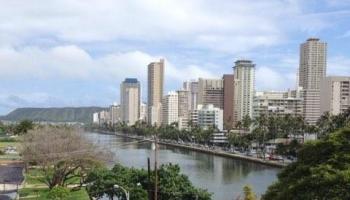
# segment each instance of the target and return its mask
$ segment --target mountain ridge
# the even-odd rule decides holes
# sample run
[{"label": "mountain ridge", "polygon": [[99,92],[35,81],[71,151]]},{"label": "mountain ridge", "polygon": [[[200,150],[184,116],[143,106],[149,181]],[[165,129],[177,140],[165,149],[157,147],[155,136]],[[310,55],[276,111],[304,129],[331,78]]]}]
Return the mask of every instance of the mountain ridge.
[{"label": "mountain ridge", "polygon": [[15,121],[19,121],[27,119],[28,120],[46,122],[71,122],[92,123],[92,117],[93,113],[108,109],[104,107],[92,106],[88,107],[50,107],[46,108],[32,107],[18,108],[12,111],[6,115],[0,117],[1,120]]}]

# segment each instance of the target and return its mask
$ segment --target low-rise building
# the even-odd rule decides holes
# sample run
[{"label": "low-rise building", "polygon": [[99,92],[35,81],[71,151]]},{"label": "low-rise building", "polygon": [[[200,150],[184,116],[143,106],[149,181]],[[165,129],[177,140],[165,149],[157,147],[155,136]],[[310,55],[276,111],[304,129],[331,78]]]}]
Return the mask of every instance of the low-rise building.
[{"label": "low-rise building", "polygon": [[253,110],[253,119],[261,115],[268,115],[283,116],[288,114],[294,116],[301,116],[303,113],[303,99],[299,90],[295,90],[284,92],[264,91],[266,92],[256,92],[254,97]]},{"label": "low-rise building", "polygon": [[219,108],[215,107],[212,104],[204,105],[199,104],[196,110],[191,111],[191,120],[193,124],[197,124],[199,126],[204,129],[209,129],[210,127],[214,127],[221,131],[223,130],[223,110]]}]

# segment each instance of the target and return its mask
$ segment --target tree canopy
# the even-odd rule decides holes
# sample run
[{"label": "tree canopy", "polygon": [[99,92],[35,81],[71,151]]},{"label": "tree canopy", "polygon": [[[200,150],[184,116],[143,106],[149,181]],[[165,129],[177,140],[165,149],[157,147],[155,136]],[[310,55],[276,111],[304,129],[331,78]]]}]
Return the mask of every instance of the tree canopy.
[{"label": "tree canopy", "polygon": [[[148,190],[152,196],[154,192],[154,183],[155,175],[153,170],[151,173],[151,180],[148,179],[148,174],[146,170],[125,167],[118,164],[111,169],[96,169],[89,174],[86,180],[88,194],[92,197],[99,198],[106,194],[112,200],[114,195],[121,199],[125,199],[125,196],[123,192],[113,187],[115,185],[121,186],[130,192],[130,200],[144,200],[148,199]],[[158,173],[159,180],[158,193],[158,200],[210,200],[212,195],[205,190],[199,189],[194,187],[186,175],[180,174],[180,168],[178,165],[169,164],[160,166]]]},{"label": "tree canopy", "polygon": [[289,165],[279,173],[277,182],[269,187],[267,191],[263,196],[263,199],[268,200],[272,199],[277,200],[306,200],[323,199],[327,200],[334,199],[350,199],[350,128],[343,128],[336,132],[328,135],[324,139],[304,144],[298,153],[298,161]]}]

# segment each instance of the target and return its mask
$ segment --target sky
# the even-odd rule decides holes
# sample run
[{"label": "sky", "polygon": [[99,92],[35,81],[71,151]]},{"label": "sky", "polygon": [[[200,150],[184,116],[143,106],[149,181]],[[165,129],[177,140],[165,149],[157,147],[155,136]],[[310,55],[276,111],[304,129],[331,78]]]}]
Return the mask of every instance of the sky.
[{"label": "sky", "polygon": [[220,78],[224,74],[232,74],[234,62],[238,59],[251,59],[256,65],[256,90],[284,90],[295,87],[299,60],[299,45],[311,37],[316,37],[328,43],[328,52],[327,75],[337,75],[350,76],[350,0],[180,0],[11,0],[0,0],[0,116],[5,114],[18,107],[108,106],[114,102],[119,102],[119,93],[120,83],[127,77],[134,77],[140,79],[142,86],[142,98],[146,100],[147,64],[165,57],[165,91],[180,89],[183,81],[200,77],[207,78]]}]

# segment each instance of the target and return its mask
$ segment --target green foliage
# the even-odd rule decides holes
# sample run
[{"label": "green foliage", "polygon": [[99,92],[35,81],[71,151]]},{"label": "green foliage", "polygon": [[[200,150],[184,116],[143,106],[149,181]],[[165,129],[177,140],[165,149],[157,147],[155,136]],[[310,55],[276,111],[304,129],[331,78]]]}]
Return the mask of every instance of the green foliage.
[{"label": "green foliage", "polygon": [[195,142],[204,144],[208,144],[210,141],[210,139],[215,130],[215,127],[210,127],[205,130],[194,124],[190,123],[190,127],[191,131],[183,130],[178,130],[178,123],[173,123],[169,125],[163,125],[159,127],[153,126],[141,121],[137,121],[134,125],[130,126],[123,122],[118,123],[113,125],[115,127],[108,127],[107,125],[104,127],[114,131],[120,131],[124,133],[140,135],[141,136],[152,136],[157,134],[159,138],[163,139],[180,140],[190,142]]},{"label": "green foliage", "polygon": [[0,142],[16,142],[16,139],[15,138],[5,137],[6,138],[2,138],[1,137]]},{"label": "green foliage", "polygon": [[327,134],[331,133],[343,127],[350,127],[350,108],[344,112],[339,114],[340,115],[332,115],[328,112],[324,113],[319,119],[317,122],[317,129],[319,132],[319,137],[322,138],[327,136]]},{"label": "green foliage", "polygon": [[48,199],[57,200],[63,200],[68,198],[70,192],[68,191],[70,190],[64,187],[57,186],[57,187],[52,188],[48,193],[47,195]]},{"label": "green foliage", "polygon": [[322,140],[312,142],[304,145],[297,154],[298,158],[297,162],[291,164],[285,168],[279,173],[277,182],[269,187],[267,192],[263,195],[263,199],[270,200],[270,199],[279,200],[302,200],[325,199],[350,199],[350,128],[345,128],[327,136]]},{"label": "green foliage", "polygon": [[15,126],[14,133],[16,135],[26,134],[28,131],[34,128],[34,123],[32,121],[28,120],[24,120],[22,121],[18,124]]},{"label": "green foliage", "polygon": [[[105,194],[110,198],[114,195],[121,199],[125,199],[125,196],[122,190],[113,187],[114,185],[118,185],[130,192],[130,200],[148,200],[148,193],[149,185],[151,188],[151,196],[154,192],[155,174],[153,170],[151,173],[151,179],[149,182],[147,172],[142,169],[129,168],[119,165],[115,165],[112,170],[104,169],[97,169],[89,174],[86,180],[88,194],[92,197],[98,198],[103,196]],[[204,190],[195,188],[189,180],[187,176],[180,174],[180,167],[177,165],[167,164],[169,165],[162,165],[158,171],[158,191],[158,200],[176,200],[180,199],[189,200],[211,200],[211,194]]]},{"label": "green foliage", "polygon": [[243,187],[244,195],[244,200],[257,200],[256,194],[254,193],[252,187],[248,185],[246,185]]},{"label": "green foliage", "polygon": [[285,145],[286,144],[279,143],[276,148],[276,153],[280,155],[291,156],[296,157],[297,155],[297,151],[303,146],[296,140],[292,140],[290,143]]}]

